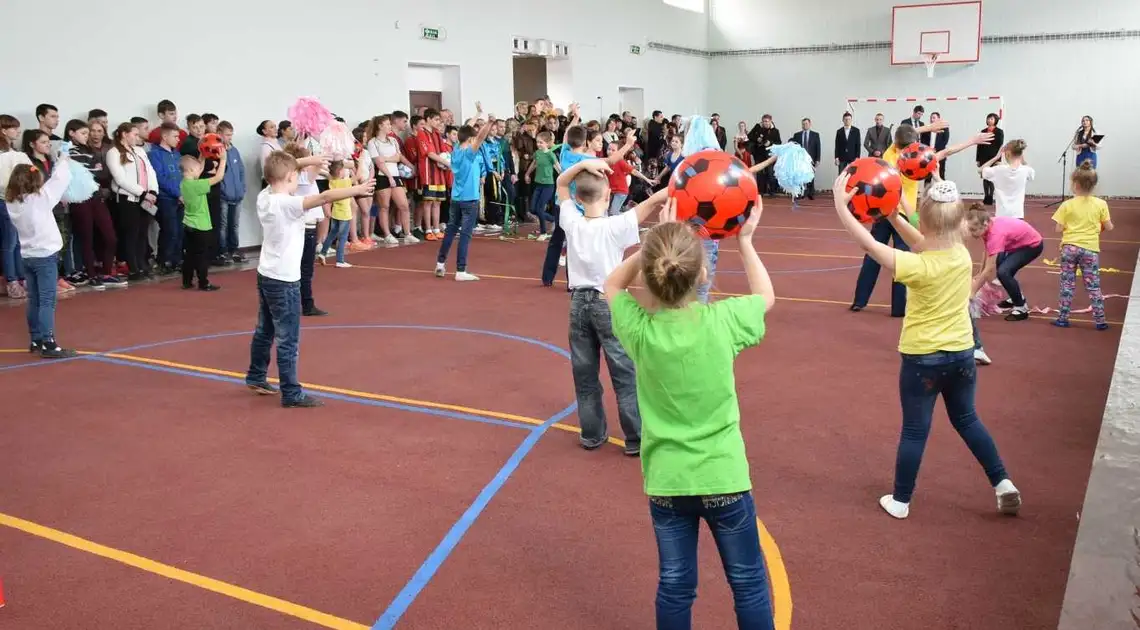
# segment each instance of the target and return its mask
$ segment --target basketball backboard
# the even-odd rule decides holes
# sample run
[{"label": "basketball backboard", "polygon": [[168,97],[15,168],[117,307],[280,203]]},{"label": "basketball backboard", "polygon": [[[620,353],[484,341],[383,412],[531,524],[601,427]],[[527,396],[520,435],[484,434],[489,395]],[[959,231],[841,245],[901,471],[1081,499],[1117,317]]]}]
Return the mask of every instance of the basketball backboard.
[{"label": "basketball backboard", "polygon": [[980,58],[982,1],[934,3],[894,6],[892,12],[891,65],[915,65],[928,63],[935,54],[938,64],[953,63],[977,63]]}]

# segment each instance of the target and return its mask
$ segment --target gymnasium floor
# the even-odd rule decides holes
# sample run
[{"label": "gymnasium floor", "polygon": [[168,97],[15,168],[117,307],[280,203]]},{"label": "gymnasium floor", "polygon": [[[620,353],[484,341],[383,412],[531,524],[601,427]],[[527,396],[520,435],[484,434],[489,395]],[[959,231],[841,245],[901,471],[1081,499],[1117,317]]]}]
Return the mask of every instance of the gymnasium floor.
[{"label": "gymnasium floor", "polygon": [[[27,356],[23,308],[0,308],[0,387],[5,411],[0,440],[0,573],[8,605],[0,611],[0,629],[196,628],[622,629],[651,627],[657,558],[637,463],[615,445],[590,454],[579,449],[566,347],[566,295],[537,281],[544,244],[479,239],[473,244],[471,269],[484,280],[463,284],[432,278],[433,244],[353,255],[354,270],[318,269],[317,300],[333,316],[303,321],[300,376],[328,405],[319,410],[287,410],[240,387],[256,305],[253,272],[216,274],[219,294],[186,293],[173,281],[100,295],[82,294],[61,302],[57,328],[62,342],[96,354],[50,364]],[[1048,315],[1017,324],[987,317],[980,328],[994,365],[981,369],[979,408],[1026,500],[1019,519],[999,518],[981,472],[939,411],[909,521],[892,521],[875,503],[891,486],[898,423],[896,340],[900,323],[885,314],[890,279],[881,277],[872,309],[847,312],[861,255],[840,230],[826,199],[791,209],[787,201],[769,202],[756,239],[779,295],[766,342],[737,361],[738,386],[779,627],[875,629],[1049,629],[1056,627],[1081,505],[1120,331],[1096,332],[1084,314],[1069,331],[1051,327]],[[1102,256],[1104,292],[1127,294],[1140,240],[1140,202],[1113,202],[1117,231],[1107,235]],[[732,628],[732,603],[710,538],[703,534],[697,627]],[[1032,305],[1055,306],[1058,277],[1040,260],[1020,275]],[[746,289],[734,244],[725,244],[716,288],[726,295]],[[1053,239],[1044,201],[1032,201],[1028,218]],[[1109,320],[1120,324],[1127,301],[1109,299]],[[618,432],[612,394],[607,393],[612,432]]]}]

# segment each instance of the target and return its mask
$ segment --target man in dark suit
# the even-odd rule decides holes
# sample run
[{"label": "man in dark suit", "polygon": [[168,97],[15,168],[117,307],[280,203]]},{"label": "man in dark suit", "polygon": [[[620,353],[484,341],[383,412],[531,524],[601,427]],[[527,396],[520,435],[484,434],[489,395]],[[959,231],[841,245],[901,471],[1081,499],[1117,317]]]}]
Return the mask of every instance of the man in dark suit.
[{"label": "man in dark suit", "polygon": [[877,113],[874,118],[875,124],[867,129],[864,142],[864,147],[869,157],[881,158],[884,153],[892,142],[891,129],[884,126],[884,117],[882,113]]},{"label": "man in dark suit", "polygon": [[[813,167],[818,167],[821,157],[821,142],[819,134],[811,129],[811,121],[808,117],[801,120],[802,130],[794,135],[789,140],[801,145],[808,153],[812,160]],[[805,188],[805,195],[807,199],[814,199],[814,178],[813,181],[808,183]]]},{"label": "man in dark suit", "polygon": [[[936,152],[944,150],[948,147],[950,136],[949,128],[933,133],[933,147]],[[946,159],[939,160],[939,175],[941,179],[945,179]],[[939,112],[932,112],[930,116],[930,124],[934,124],[940,121],[941,117]],[[930,146],[931,133],[925,133],[921,135],[923,139],[922,141]],[[933,176],[928,176],[926,180],[927,185],[931,182]]]},{"label": "man in dark suit", "polygon": [[835,137],[834,159],[839,171],[843,171],[849,164],[860,157],[860,130],[852,126],[852,115],[848,111],[842,115],[843,126],[837,130]]},{"label": "man in dark suit", "polygon": [[[780,132],[774,125],[771,115],[764,114],[760,123],[754,126],[748,133],[750,148],[754,164],[759,164],[770,157],[770,146],[781,144]],[[770,196],[775,194],[777,184],[772,169],[765,169],[756,174],[759,191],[763,194]]]},{"label": "man in dark suit", "polygon": [[901,121],[901,124],[910,125],[916,128],[923,126],[922,117],[925,112],[923,105],[916,105],[913,110],[911,116]]},{"label": "man in dark suit", "polygon": [[720,124],[720,115],[717,113],[713,113],[710,117],[710,124],[712,127],[716,138],[721,150],[725,150],[727,143],[727,135],[725,129]]}]

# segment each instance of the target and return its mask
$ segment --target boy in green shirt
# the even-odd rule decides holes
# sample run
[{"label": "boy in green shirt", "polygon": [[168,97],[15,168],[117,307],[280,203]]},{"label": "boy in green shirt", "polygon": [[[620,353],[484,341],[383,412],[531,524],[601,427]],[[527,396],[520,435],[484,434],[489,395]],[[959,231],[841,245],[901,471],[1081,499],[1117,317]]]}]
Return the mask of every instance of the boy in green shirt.
[{"label": "boy in green shirt", "polygon": [[538,149],[525,175],[526,182],[531,183],[533,177],[534,186],[531,198],[530,208],[539,219],[540,227],[539,241],[549,240],[549,236],[546,230],[546,224],[554,220],[548,209],[554,198],[555,189],[554,172],[562,172],[553,144],[553,134],[549,131],[543,131],[538,134],[536,141]]},{"label": "boy in green shirt", "polygon": [[197,274],[199,291],[217,291],[220,287],[208,281],[209,253],[212,249],[213,234],[208,201],[208,196],[212,186],[224,179],[226,160],[219,161],[216,170],[208,179],[200,179],[204,166],[199,158],[189,155],[184,155],[179,162],[183,177],[180,190],[181,197],[185,210],[183,222],[185,227],[183,241],[184,252],[182,269],[183,277],[183,289],[193,289],[193,276]]}]

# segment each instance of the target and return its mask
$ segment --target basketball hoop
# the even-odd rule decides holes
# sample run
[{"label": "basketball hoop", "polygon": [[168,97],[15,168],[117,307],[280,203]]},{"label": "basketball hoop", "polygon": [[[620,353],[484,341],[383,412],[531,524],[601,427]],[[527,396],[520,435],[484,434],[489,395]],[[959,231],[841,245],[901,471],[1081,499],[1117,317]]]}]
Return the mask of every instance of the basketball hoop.
[{"label": "basketball hoop", "polygon": [[937,53],[922,54],[923,62],[926,68],[928,78],[933,78],[934,74],[934,71],[938,61],[939,54]]}]

